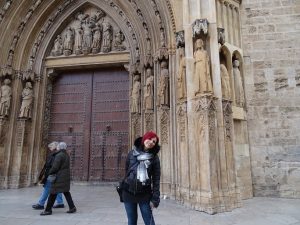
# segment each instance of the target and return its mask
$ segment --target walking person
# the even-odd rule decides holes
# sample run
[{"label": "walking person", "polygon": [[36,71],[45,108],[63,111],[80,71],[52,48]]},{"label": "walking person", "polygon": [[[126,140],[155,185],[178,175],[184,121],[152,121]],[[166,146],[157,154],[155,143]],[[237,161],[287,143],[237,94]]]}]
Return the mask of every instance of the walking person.
[{"label": "walking person", "polygon": [[126,170],[126,176],[124,180],[122,196],[123,199],[128,221],[128,225],[137,225],[138,215],[137,206],[139,206],[145,225],[155,225],[152,210],[158,207],[160,200],[160,175],[161,171],[160,166],[160,161],[158,155],[157,155],[160,149],[158,136],[153,131],[149,131],[139,138],[135,140],[133,149],[128,153],[125,170]]},{"label": "walking person", "polygon": [[[44,209],[44,205],[49,195],[50,190],[51,186],[51,182],[47,180],[49,173],[49,171],[51,167],[54,160],[55,155],[54,155],[57,148],[58,142],[51,142],[48,146],[48,148],[50,151],[51,152],[47,158],[47,159],[39,176],[39,183],[42,184],[43,184],[43,192],[42,192],[38,202],[37,204],[32,205],[32,208],[37,210]],[[64,208],[64,205],[61,192],[60,194],[59,192],[56,198],[56,200],[57,204],[52,207],[54,208]]]},{"label": "walking person", "polygon": [[75,213],[77,210],[72,199],[70,191],[70,159],[69,155],[66,150],[67,146],[65,142],[60,142],[58,145],[58,151],[55,155],[55,158],[51,168],[49,172],[49,175],[48,180],[55,177],[54,181],[51,182],[53,182],[51,186],[50,193],[47,204],[46,208],[40,215],[42,216],[47,215],[51,215],[52,213],[52,206],[53,206],[58,193],[61,192],[63,193],[70,209],[66,212],[69,213]]}]

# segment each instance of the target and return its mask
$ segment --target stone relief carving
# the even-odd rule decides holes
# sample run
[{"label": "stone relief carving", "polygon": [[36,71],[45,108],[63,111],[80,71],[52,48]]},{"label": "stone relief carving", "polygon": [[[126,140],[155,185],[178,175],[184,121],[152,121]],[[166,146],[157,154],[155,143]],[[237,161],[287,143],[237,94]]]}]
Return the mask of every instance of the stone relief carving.
[{"label": "stone relief carving", "polygon": [[66,32],[65,34],[63,47],[64,49],[64,55],[68,56],[69,55],[72,53],[73,49],[74,42],[75,38],[74,31],[71,27],[68,27]]},{"label": "stone relief carving", "polygon": [[10,110],[11,100],[12,93],[10,85],[11,84],[11,80],[10,79],[6,79],[3,81],[3,85],[1,86],[0,93],[0,117],[8,117],[9,115]]},{"label": "stone relief carving", "polygon": [[134,78],[133,83],[131,94],[131,113],[140,113],[140,89],[141,91],[140,75],[138,74],[134,74]]},{"label": "stone relief carving", "polygon": [[151,68],[147,68],[146,71],[146,83],[144,93],[144,102],[145,110],[153,110],[154,108],[154,77],[152,73],[152,69]]},{"label": "stone relief carving", "polygon": [[160,66],[161,68],[159,82],[159,89],[158,98],[158,102],[160,106],[169,106],[169,75],[168,66],[166,61],[162,61]]},{"label": "stone relief carving", "polygon": [[204,44],[202,39],[197,39],[195,43],[194,60],[195,60],[194,65],[194,74],[196,90],[195,92],[195,96],[203,94],[212,93],[212,84],[210,72],[210,65],[209,56],[206,50],[204,50]]},{"label": "stone relief carving", "polygon": [[[66,57],[72,54],[78,55],[83,54],[89,54],[91,53],[96,54],[101,51],[107,53],[113,51],[123,51],[127,49],[126,44],[124,44],[125,39],[125,35],[123,33],[116,25],[111,23],[110,20],[102,10],[96,10],[92,8],[86,13],[80,12],[75,16],[75,20],[71,21],[68,26],[66,30],[59,34],[62,39],[62,51]],[[60,47],[61,40],[57,44],[57,39],[54,43],[51,53],[52,56],[58,56],[62,55],[61,50],[57,50],[57,47]],[[130,22],[128,20],[129,24],[131,26]]]},{"label": "stone relief carving", "polygon": [[33,92],[33,88],[31,82],[26,82],[25,87],[22,92],[22,102],[21,104],[19,117],[22,118],[31,118],[33,103],[33,99],[34,97]]},{"label": "stone relief carving", "polygon": [[115,35],[114,44],[115,49],[118,51],[122,51],[126,49],[126,48],[123,43],[125,39],[125,37],[121,30],[118,30]]},{"label": "stone relief carving", "polygon": [[179,69],[177,77],[177,83],[178,87],[177,91],[178,95],[178,99],[182,99],[186,98],[186,66],[185,49],[183,48],[179,48],[179,58],[180,56],[179,65]]},{"label": "stone relief carving", "polygon": [[92,49],[92,53],[98,53],[100,51],[102,39],[102,26],[100,24],[96,24],[96,26],[97,27],[93,28],[93,36]]},{"label": "stone relief carving", "polygon": [[220,64],[221,79],[222,95],[223,99],[225,99],[230,100],[231,98],[231,94],[230,79],[228,71],[225,65],[224,64]]},{"label": "stone relief carving", "polygon": [[61,35],[57,35],[57,37],[54,42],[54,47],[52,51],[51,50],[51,55],[54,56],[58,56],[62,55],[63,51],[63,41]]},{"label": "stone relief carving", "polygon": [[241,106],[239,107],[244,107],[245,103],[244,92],[243,83],[239,68],[239,60],[234,60],[233,63],[233,73],[235,89],[235,95],[236,105]]},{"label": "stone relief carving", "polygon": [[185,142],[186,138],[185,131],[186,133],[186,105],[185,103],[181,105],[180,104],[177,110],[177,119],[178,117],[177,121],[179,129],[179,133],[180,139],[181,142]]},{"label": "stone relief carving", "polygon": [[113,36],[112,31],[112,27],[110,23],[106,22],[104,22],[103,25],[103,52],[104,52],[108,53],[107,52],[111,51],[111,47]]}]

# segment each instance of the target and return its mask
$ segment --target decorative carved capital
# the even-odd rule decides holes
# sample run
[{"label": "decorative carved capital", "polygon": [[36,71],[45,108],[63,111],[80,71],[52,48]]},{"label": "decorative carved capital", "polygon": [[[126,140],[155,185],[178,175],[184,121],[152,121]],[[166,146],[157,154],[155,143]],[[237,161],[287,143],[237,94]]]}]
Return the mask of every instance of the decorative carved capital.
[{"label": "decorative carved capital", "polygon": [[180,31],[175,33],[176,40],[176,44],[177,48],[185,47],[185,41],[184,34],[184,30]]},{"label": "decorative carved capital", "polygon": [[217,28],[218,36],[218,43],[221,43],[219,44],[224,45],[225,41],[226,41],[225,38],[225,29],[223,28]]},{"label": "decorative carved capital", "polygon": [[193,23],[192,27],[193,33],[193,37],[199,36],[201,33],[201,32],[205,35],[209,34],[208,33],[208,20],[206,19],[198,19]]},{"label": "decorative carved capital", "polygon": [[157,61],[168,60],[169,57],[169,53],[168,48],[162,47],[164,48],[160,48],[157,52],[154,59],[157,63]]},{"label": "decorative carved capital", "polygon": [[201,97],[197,100],[193,102],[193,108],[195,112],[204,111],[208,111],[208,110],[212,111],[216,111],[216,107],[214,102],[215,98],[211,96],[203,96],[205,97]]}]

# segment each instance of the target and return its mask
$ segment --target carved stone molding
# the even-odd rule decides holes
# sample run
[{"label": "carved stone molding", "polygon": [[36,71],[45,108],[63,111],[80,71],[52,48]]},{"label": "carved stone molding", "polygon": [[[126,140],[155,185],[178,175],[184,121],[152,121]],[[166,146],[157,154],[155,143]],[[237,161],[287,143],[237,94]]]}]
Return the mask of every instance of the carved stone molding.
[{"label": "carved stone molding", "polygon": [[0,10],[0,23],[1,23],[7,11],[10,7],[13,1],[11,0],[6,0],[5,4],[3,6]]},{"label": "carved stone molding", "polygon": [[183,30],[175,33],[176,40],[176,44],[177,48],[185,47],[185,41],[184,32]]},{"label": "carved stone molding", "polygon": [[202,32],[203,34],[206,35],[208,34],[208,20],[206,19],[197,19],[192,25],[193,37],[197,37],[197,36],[201,35]]},{"label": "carved stone molding", "polygon": [[168,144],[169,140],[169,124],[170,120],[169,115],[169,110],[167,109],[162,109],[161,111],[160,120],[160,124],[161,140],[162,144]]},{"label": "carved stone molding", "polygon": [[194,99],[193,100],[192,107],[192,111],[195,112],[211,110],[216,110],[215,102],[216,98],[210,95],[206,95],[208,96],[204,96]]},{"label": "carved stone molding", "polygon": [[8,128],[7,125],[8,118],[6,117],[0,117],[0,146],[3,146],[5,143],[5,139],[7,132],[6,132]]},{"label": "carved stone molding", "polygon": [[141,116],[138,114],[133,114],[131,118],[132,124],[131,122],[132,126],[132,137],[134,141],[137,137],[140,137],[142,132],[141,131]]},{"label": "carved stone molding", "polygon": [[154,114],[152,113],[145,113],[145,131],[154,130]]},{"label": "carved stone molding", "polygon": [[182,103],[177,106],[177,122],[179,129],[179,135],[181,143],[186,141],[186,120],[187,114],[186,116],[187,111],[187,107],[186,103]]},{"label": "carved stone molding", "polygon": [[[50,121],[51,103],[53,86],[52,85],[52,80],[54,79],[49,79],[49,81],[47,87],[45,101],[44,111],[43,126],[42,135],[43,133],[42,140],[42,146],[47,147],[48,141],[48,134],[50,125]],[[50,74],[52,73],[48,73],[48,77],[49,76],[52,78]]]},{"label": "carved stone molding", "polygon": [[224,129],[226,141],[231,141],[232,139],[232,125],[233,121],[232,116],[232,103],[231,101],[223,100],[222,103],[223,110],[224,126],[225,129]]}]

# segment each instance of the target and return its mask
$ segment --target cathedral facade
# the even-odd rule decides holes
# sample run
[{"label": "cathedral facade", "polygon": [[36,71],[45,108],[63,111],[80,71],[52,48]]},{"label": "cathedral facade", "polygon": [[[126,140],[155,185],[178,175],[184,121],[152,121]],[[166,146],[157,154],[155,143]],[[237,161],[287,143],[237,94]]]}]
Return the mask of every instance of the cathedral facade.
[{"label": "cathedral facade", "polygon": [[231,210],[242,206],[241,200],[257,196],[300,198],[300,159],[299,114],[300,73],[299,22],[300,6],[297,1],[203,0],[55,0],[5,0],[0,3],[0,86],[0,188],[18,188],[31,186],[35,183],[46,156],[48,143],[52,141],[65,141],[71,150],[72,178],[74,182],[116,182],[123,176],[125,158],[135,139],[148,130],[155,130],[160,137],[161,151],[160,155],[162,171],[161,182],[161,194],[194,209],[212,214]]}]

